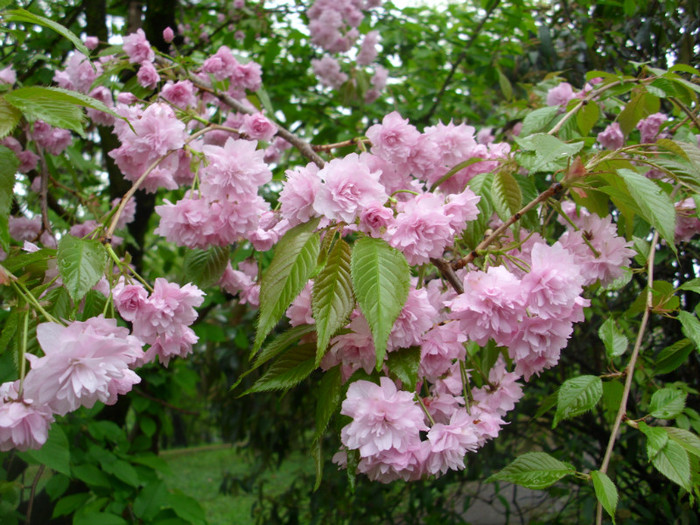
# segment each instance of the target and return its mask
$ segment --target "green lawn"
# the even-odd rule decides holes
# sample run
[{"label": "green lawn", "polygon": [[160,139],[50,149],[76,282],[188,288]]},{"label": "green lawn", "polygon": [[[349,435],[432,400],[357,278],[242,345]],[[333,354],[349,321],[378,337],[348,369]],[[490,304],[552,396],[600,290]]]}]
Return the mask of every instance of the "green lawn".
[{"label": "green lawn", "polygon": [[[249,493],[237,484],[232,494],[223,494],[219,491],[223,481],[227,476],[244,482],[254,466],[254,458],[240,449],[227,446],[216,446],[173,450],[162,452],[160,456],[167,461],[173,472],[173,477],[165,480],[169,487],[178,489],[199,501],[205,510],[209,525],[255,524],[251,511],[256,498],[255,493]],[[277,471],[272,467],[262,475],[264,494],[276,495],[281,493],[290,486],[297,474],[314,472],[311,457],[299,455],[287,459]]]}]

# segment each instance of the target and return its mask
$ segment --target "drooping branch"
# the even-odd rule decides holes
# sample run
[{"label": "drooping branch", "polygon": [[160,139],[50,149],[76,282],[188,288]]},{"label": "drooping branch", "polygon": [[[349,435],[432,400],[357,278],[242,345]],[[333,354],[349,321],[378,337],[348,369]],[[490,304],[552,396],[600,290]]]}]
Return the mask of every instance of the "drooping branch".
[{"label": "drooping branch", "polygon": [[[608,468],[621,423],[626,414],[627,403],[634,374],[634,370],[646,329],[648,321],[653,305],[652,287],[654,274],[654,263],[656,247],[659,239],[659,233],[655,230],[650,249],[647,266],[647,279],[648,283],[646,299],[646,304],[631,357],[625,371],[626,378],[618,411],[611,430],[610,437],[602,463],[599,472],[606,473]],[[602,524],[602,505],[598,501],[596,513],[596,525]]]}]

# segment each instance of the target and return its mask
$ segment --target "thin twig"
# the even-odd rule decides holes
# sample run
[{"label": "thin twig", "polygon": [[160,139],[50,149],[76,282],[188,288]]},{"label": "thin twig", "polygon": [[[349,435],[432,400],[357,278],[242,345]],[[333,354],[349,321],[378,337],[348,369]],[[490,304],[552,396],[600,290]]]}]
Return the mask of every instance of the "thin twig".
[{"label": "thin twig", "polygon": [[463,286],[457,275],[455,273],[450,263],[441,258],[430,258],[431,262],[440,272],[443,277],[452,287],[458,294],[462,294],[464,290]]},{"label": "thin twig", "polygon": [[421,120],[425,123],[429,122],[438,107],[445,92],[448,86],[451,82],[455,74],[457,69],[461,63],[467,56],[467,52],[474,43],[488,20],[500,3],[500,0],[496,0],[471,34],[470,39],[463,48],[460,54],[452,65],[451,69],[443,83],[440,90],[436,96],[432,106],[426,115]]},{"label": "thin twig", "polygon": [[[250,114],[255,114],[256,110],[252,109],[233,97],[227,93],[220,93],[214,89],[200,78],[190,72],[183,69],[188,78],[196,87],[213,95],[221,100],[232,108],[241,113]],[[277,128],[277,134],[291,144],[306,157],[313,162],[320,168],[324,168],[325,162],[313,149],[310,144],[298,137],[275,121],[274,123]],[[158,62],[164,65],[169,61],[159,57]],[[272,115],[267,115],[268,119],[272,120]]]},{"label": "thin twig", "polygon": [[[655,231],[652,241],[647,264],[648,270],[648,285],[646,301],[646,305],[633,350],[630,360],[625,370],[626,379],[619,407],[613,426],[610,437],[602,463],[599,472],[606,473],[610,462],[614,446],[621,423],[626,414],[627,403],[634,374],[634,370],[648,321],[653,306],[652,283],[653,285],[654,262],[656,247],[659,237],[658,231]],[[596,525],[602,525],[602,505],[598,501],[596,511]]]},{"label": "thin twig", "polygon": [[560,192],[563,188],[562,184],[558,182],[554,182],[550,187],[512,216],[504,223],[500,226],[488,237],[479,244],[474,250],[464,257],[452,262],[451,266],[453,270],[458,270],[470,263],[479,255],[479,252],[485,249],[501,236],[503,232],[516,222],[524,215],[539,204]]},{"label": "thin twig", "polygon": [[31,523],[31,517],[34,499],[38,482],[44,472],[45,466],[44,464],[41,464],[34,478],[31,489],[26,516],[25,524],[28,525]]},{"label": "thin twig", "polygon": [[355,138],[340,142],[331,144],[319,145],[311,145],[311,148],[315,151],[329,151],[333,149],[350,146],[362,144],[369,145],[371,146],[371,140],[357,137]]}]

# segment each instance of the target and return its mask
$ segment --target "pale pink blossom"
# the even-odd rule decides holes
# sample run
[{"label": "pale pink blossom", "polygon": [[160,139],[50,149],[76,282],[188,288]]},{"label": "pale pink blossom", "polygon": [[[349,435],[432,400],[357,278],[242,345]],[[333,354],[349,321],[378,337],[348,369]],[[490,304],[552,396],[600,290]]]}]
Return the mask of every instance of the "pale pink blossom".
[{"label": "pale pink blossom", "polygon": [[91,64],[88,58],[81,53],[73,52],[69,54],[64,71],[55,71],[53,79],[59,86],[65,89],[74,90],[84,93],[88,93],[91,89],[93,83],[99,75],[103,73],[102,66],[98,63]]},{"label": "pale pink blossom", "polygon": [[379,40],[379,32],[375,30],[367,33],[362,42],[361,47],[356,60],[358,65],[366,66],[372,63],[375,59],[377,55],[377,51],[376,46]]},{"label": "pale pink blossom", "polygon": [[650,115],[644,119],[640,120],[636,127],[640,131],[641,143],[651,143],[655,142],[659,133],[661,126],[668,118],[666,114],[662,113],[657,113]]},{"label": "pale pink blossom", "polygon": [[22,451],[41,448],[47,439],[50,424],[54,421],[49,407],[36,404],[25,396],[19,397],[19,379],[16,382],[0,384],[0,452],[15,449]]},{"label": "pale pink blossom", "polygon": [[125,328],[118,327],[115,319],[106,319],[100,315],[84,322],[74,321],[65,327],[55,323],[43,323],[37,326],[37,339],[44,353],[44,358],[26,354],[32,366],[24,381],[24,396],[39,405],[48,406],[54,414],[64,415],[82,406],[90,408],[98,401],[109,402],[113,397],[110,391],[110,382],[119,381],[123,391],[126,383],[137,384],[141,379],[128,367],[142,356],[142,343]]},{"label": "pale pink blossom", "polygon": [[337,60],[330,56],[326,55],[320,59],[311,59],[312,70],[322,84],[336,89],[343,85],[348,79],[348,75],[341,71],[341,67]]},{"label": "pale pink blossom", "polygon": [[159,75],[152,62],[145,61],[140,64],[139,69],[137,73],[137,79],[140,85],[146,88],[151,88],[151,89],[156,87],[160,79]]},{"label": "pale pink blossom", "polygon": [[313,163],[309,163],[304,167],[296,167],[285,172],[285,178],[284,185],[279,197],[280,209],[282,216],[290,221],[290,224],[295,225],[300,223],[309,221],[316,213],[313,206],[321,181],[318,175],[319,168]]},{"label": "pale pink blossom", "polygon": [[420,375],[429,380],[433,381],[444,375],[450,368],[455,360],[462,360],[467,356],[463,344],[467,339],[456,320],[440,325],[435,325],[424,335],[421,345]]},{"label": "pale pink blossom", "polygon": [[429,300],[427,292],[424,288],[410,288],[407,298],[401,311],[394,323],[387,345],[388,350],[390,351],[400,348],[408,348],[412,346],[418,346],[422,343],[423,336],[433,325],[434,319],[437,317],[438,313]]},{"label": "pale pink blossom", "polygon": [[202,178],[201,191],[206,198],[212,200],[225,200],[233,198],[247,199],[256,194],[259,187],[271,180],[272,174],[264,159],[264,151],[256,149],[255,141],[237,140],[229,138],[223,147],[208,145],[202,146],[202,151],[205,155],[208,163],[199,173]]},{"label": "pale pink blossom", "polygon": [[366,134],[372,143],[371,152],[389,162],[402,164],[407,162],[412,151],[415,147],[418,141],[420,134],[414,126],[408,123],[408,119],[403,119],[395,110],[384,117],[381,124],[376,124],[372,126],[367,130]]},{"label": "pale pink blossom", "polygon": [[84,41],[85,47],[90,50],[92,50],[96,49],[99,44],[99,40],[98,37],[94,36],[87,36]]},{"label": "pale pink blossom", "polygon": [[10,237],[18,241],[34,241],[39,235],[42,229],[42,221],[40,215],[30,219],[22,216],[18,217],[14,216],[9,216],[8,221]]},{"label": "pale pink blossom", "polygon": [[613,122],[606,127],[605,130],[597,135],[597,141],[606,149],[612,150],[621,148],[624,144],[624,136],[618,122]]},{"label": "pale pink blossom", "polygon": [[372,172],[362,157],[352,153],[345,157],[332,160],[322,169],[317,174],[324,181],[318,188],[313,207],[315,212],[332,220],[353,223],[363,208],[373,203],[384,204],[388,197],[383,186],[379,182],[379,172]]},{"label": "pale pink blossom", "polygon": [[172,28],[170,27],[166,27],[163,31],[162,35],[164,42],[169,43],[171,43],[174,39],[174,32]]},{"label": "pale pink blossom", "polygon": [[475,431],[472,419],[465,409],[454,412],[448,424],[436,423],[430,430],[427,436],[430,446],[430,452],[425,465],[426,473],[432,475],[443,474],[449,470],[464,470],[464,457],[467,451],[474,451],[478,448],[479,438]]},{"label": "pale pink blossom", "polygon": [[420,440],[419,432],[429,430],[424,421],[424,415],[421,409],[413,400],[414,393],[397,390],[395,384],[388,377],[380,377],[380,385],[362,380],[353,382],[349,387],[341,408],[341,414],[351,417],[353,421],[341,430],[341,440],[348,449],[359,449],[360,454],[365,457],[392,449],[402,452],[413,446]]},{"label": "pale pink blossom", "polygon": [[[111,126],[114,122],[114,116],[108,113],[87,107],[86,111],[89,118],[96,124],[104,126]],[[90,92],[90,96],[100,101],[110,108],[114,107],[113,97],[111,91],[104,86],[98,86]]]},{"label": "pale pink blossom", "polygon": [[371,203],[362,210],[360,214],[360,230],[376,238],[381,238],[391,224],[393,224],[393,211],[385,206],[378,203]]},{"label": "pale pink blossom", "polygon": [[565,106],[571,99],[575,98],[575,94],[571,85],[567,82],[563,82],[548,91],[546,99],[547,106]]},{"label": "pale pink blossom", "polygon": [[514,408],[516,403],[523,397],[522,384],[516,382],[520,377],[517,373],[507,372],[504,358],[500,356],[489,372],[489,383],[481,388],[476,388],[472,389],[472,394],[474,401],[478,404],[480,408],[494,414],[503,416]]},{"label": "pale pink blossom", "polygon": [[243,117],[243,124],[240,129],[241,132],[246,134],[251,140],[260,140],[268,142],[272,139],[277,132],[277,127],[261,113],[259,112],[251,115],[247,114]]},{"label": "pale pink blossom", "polygon": [[128,35],[123,38],[123,49],[129,58],[129,63],[140,64],[144,62],[153,62],[155,58],[155,54],[146,38],[144,31],[140,27],[137,31]]},{"label": "pale pink blossom", "polygon": [[687,242],[700,232],[700,219],[697,218],[697,212],[695,202],[692,198],[687,198],[675,204],[676,214],[676,219],[675,236],[676,242]]},{"label": "pale pink blossom", "polygon": [[161,96],[165,99],[181,109],[185,109],[189,107],[194,107],[198,103],[194,93],[194,85],[188,80],[174,82],[168,81],[161,91]]},{"label": "pale pink blossom", "polygon": [[305,286],[297,297],[293,301],[285,313],[285,314],[290,321],[290,326],[311,325],[315,324],[312,312],[312,308],[311,304],[312,300],[312,295],[313,281],[310,280]]},{"label": "pale pink blossom", "polygon": [[72,140],[71,132],[65,129],[55,128],[43,121],[37,120],[34,125],[32,137],[37,144],[49,153],[53,155],[58,155],[64,151],[70,144]]},{"label": "pale pink blossom", "polygon": [[1,70],[0,71],[0,84],[4,84],[13,85],[16,81],[16,73],[12,66],[8,66]]}]

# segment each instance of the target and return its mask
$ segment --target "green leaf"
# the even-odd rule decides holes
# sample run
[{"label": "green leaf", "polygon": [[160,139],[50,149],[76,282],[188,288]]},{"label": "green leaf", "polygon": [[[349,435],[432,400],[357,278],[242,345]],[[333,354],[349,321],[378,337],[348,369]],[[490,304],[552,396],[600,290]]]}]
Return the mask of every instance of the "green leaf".
[{"label": "green leaf", "polygon": [[151,522],[160,511],[167,506],[169,495],[163,482],[158,480],[145,486],[139,493],[134,502],[133,506],[134,514],[146,522]]},{"label": "green leaf", "polygon": [[614,484],[605,473],[596,470],[590,473],[592,479],[597,500],[601,503],[602,506],[611,517],[613,522],[615,522],[615,512],[618,500],[618,493],[615,485]]},{"label": "green leaf", "polygon": [[650,224],[659,231],[661,237],[665,239],[669,246],[675,251],[675,225],[676,215],[673,203],[667,194],[662,191],[660,187],[651,180],[636,171],[622,168],[616,171],[624,181],[630,196],[636,204],[642,217]]},{"label": "green leaf", "polygon": [[559,389],[557,405],[557,410],[554,417],[552,428],[555,428],[560,421],[574,417],[584,413],[592,409],[599,401],[603,393],[602,381],[599,376],[585,375],[566,380]]},{"label": "green leaf", "polygon": [[317,392],[317,399],[315,415],[315,423],[316,429],[314,435],[314,440],[317,441],[324,433],[331,418],[335,413],[342,399],[343,382],[340,367],[336,366],[323,374]]},{"label": "green leaf", "polygon": [[627,136],[635,127],[640,120],[659,110],[659,100],[656,96],[643,92],[639,92],[631,98],[618,117],[618,122],[624,135]]},{"label": "green leaf", "polygon": [[613,319],[609,318],[599,327],[598,335],[605,345],[606,353],[609,359],[623,355],[627,349],[628,343],[627,337],[620,333],[617,328]]},{"label": "green leaf", "polygon": [[644,433],[647,439],[647,453],[649,461],[652,461],[653,459],[666,444],[669,440],[669,436],[665,429],[661,427],[655,427],[647,425],[644,421],[640,421],[638,426],[640,431]]},{"label": "green leaf", "polygon": [[168,494],[168,506],[182,519],[187,523],[193,525],[198,525],[206,523],[204,510],[200,503],[195,499],[185,494],[179,490],[175,489],[172,494]]},{"label": "green leaf", "polygon": [[513,96],[513,92],[511,83],[509,79],[503,73],[500,68],[496,68],[500,88],[506,100],[511,100]]},{"label": "green leaf", "polygon": [[139,487],[139,477],[137,472],[131,464],[123,460],[117,460],[112,462],[102,462],[101,465],[102,469],[106,472],[113,475],[125,483],[133,487]]},{"label": "green leaf", "polygon": [[700,322],[695,315],[685,311],[679,311],[678,318],[681,323],[683,334],[690,339],[694,343],[696,348],[700,349]]},{"label": "green leaf", "polygon": [[78,509],[82,507],[87,502],[90,497],[90,493],[79,493],[69,495],[60,499],[56,504],[53,511],[52,518],[73,514]]},{"label": "green leaf", "polygon": [[602,405],[604,418],[611,426],[616,417],[622,398],[624,387],[620,381],[612,380],[603,383],[603,390]]},{"label": "green leaf", "polygon": [[84,137],[83,122],[84,116],[82,111],[73,98],[64,94],[59,88],[47,88],[35,86],[18,89],[7,93],[5,97],[7,101],[21,111],[29,121],[42,120],[55,127],[69,129]]},{"label": "green leaf", "polygon": [[17,453],[26,461],[33,463],[43,464],[55,471],[70,476],[71,472],[70,467],[70,450],[68,440],[64,432],[61,427],[57,425],[53,425],[50,429],[47,441],[40,449]]},{"label": "green leaf", "polygon": [[19,121],[21,117],[21,112],[16,108],[10,104],[2,97],[0,97],[0,139],[7,135],[12,131]]},{"label": "green leaf", "polygon": [[700,294],[700,278],[696,278],[685,282],[677,288],[680,290],[686,290],[691,291],[695,293]]},{"label": "green leaf", "polygon": [[537,109],[527,114],[524,119],[519,137],[526,137],[531,134],[543,131],[549,128],[555,118],[558,114],[559,108],[555,106],[549,106]]},{"label": "green leaf", "polygon": [[528,452],[518,457],[509,465],[489,478],[486,482],[503,481],[517,484],[532,489],[543,489],[551,485],[560,479],[575,472],[575,469],[571,465],[558,460],[546,453],[542,452]]},{"label": "green leaf", "polygon": [[108,477],[96,466],[92,464],[84,464],[82,465],[73,466],[73,475],[77,478],[84,482],[89,486],[94,487],[109,488],[111,487],[111,483]]},{"label": "green leaf", "polygon": [[77,302],[99,281],[105,270],[107,259],[104,247],[98,240],[79,239],[70,235],[64,235],[59,242],[57,256],[58,269],[64,284],[72,299]]},{"label": "green leaf", "polygon": [[226,268],[229,258],[229,247],[213,246],[205,250],[196,249],[188,251],[184,258],[184,273],[187,279],[200,287],[207,287],[216,284],[221,278]]},{"label": "green leaf", "polygon": [[259,349],[267,336],[292,302],[301,292],[316,268],[316,263],[319,253],[319,235],[313,231],[318,221],[313,221],[295,227],[288,231],[279,242],[275,250],[273,259],[263,276],[260,286],[260,309],[254,351]]},{"label": "green leaf", "polygon": [[539,133],[523,138],[515,137],[516,141],[523,151],[535,153],[532,159],[527,158],[527,162],[522,165],[533,172],[544,171],[554,171],[565,167],[570,159],[583,148],[585,142],[566,143],[555,137],[544,133]]},{"label": "green leaf", "polygon": [[15,175],[19,166],[19,161],[13,152],[8,148],[4,146],[0,146],[0,245],[5,252],[9,251],[10,238],[9,231],[9,216],[13,200],[15,179]]},{"label": "green leaf", "polygon": [[410,282],[410,269],[403,255],[382,240],[368,237],[363,237],[354,244],[351,262],[351,271],[353,286],[358,303],[371,329],[375,347],[378,371],[383,365],[387,342],[394,323],[401,311],[407,298]]},{"label": "green leaf", "polygon": [[687,393],[677,389],[671,388],[663,388],[653,393],[650,403],[650,416],[660,419],[673,419],[684,410]]},{"label": "green leaf", "polygon": [[312,310],[317,332],[317,347],[316,364],[319,364],[334,333],[345,325],[354,307],[354,299],[352,291],[351,270],[351,248],[344,240],[339,239],[331,250],[324,268],[315,278],[312,293]]},{"label": "green leaf", "polygon": [[58,33],[71,42],[76,48],[80,52],[86,56],[90,56],[90,52],[83,42],[71,31],[62,25],[49,19],[22,9],[16,9],[2,13],[2,17],[5,21],[12,22],[17,22],[34,24],[49,28]]},{"label": "green leaf", "polygon": [[576,121],[579,129],[583,136],[587,136],[598,121],[600,114],[597,102],[589,102],[583,106],[576,114]]},{"label": "green leaf", "polygon": [[675,441],[669,440],[666,444],[653,459],[652,463],[658,471],[672,481],[689,491],[691,490],[690,481],[691,477],[690,464],[688,454],[684,448]]},{"label": "green leaf", "polygon": [[664,427],[670,439],[674,441],[684,448],[689,453],[700,458],[700,437],[687,430],[674,427]]},{"label": "green leaf", "polygon": [[494,176],[491,188],[491,196],[493,204],[499,217],[505,222],[520,209],[522,205],[522,192],[520,187],[513,175],[503,169]]},{"label": "green leaf", "polygon": [[411,392],[415,391],[417,382],[421,355],[421,348],[417,346],[399,349],[389,353],[387,360],[387,367],[390,373],[401,381],[403,385],[403,389]]},{"label": "green leaf", "polygon": [[694,347],[693,343],[688,339],[684,338],[666,347],[660,352],[656,358],[653,369],[654,375],[661,375],[669,373],[675,370],[685,362],[692,351]]},{"label": "green leaf", "polygon": [[129,523],[119,516],[112,513],[98,512],[88,512],[84,513],[78,513],[74,516],[73,525],[93,525],[97,523],[101,525],[126,525]]},{"label": "green leaf", "polygon": [[311,343],[296,346],[288,350],[277,359],[264,374],[253,386],[244,392],[241,396],[256,392],[287,389],[294,386],[309,376],[316,367],[315,360],[315,345]]}]

